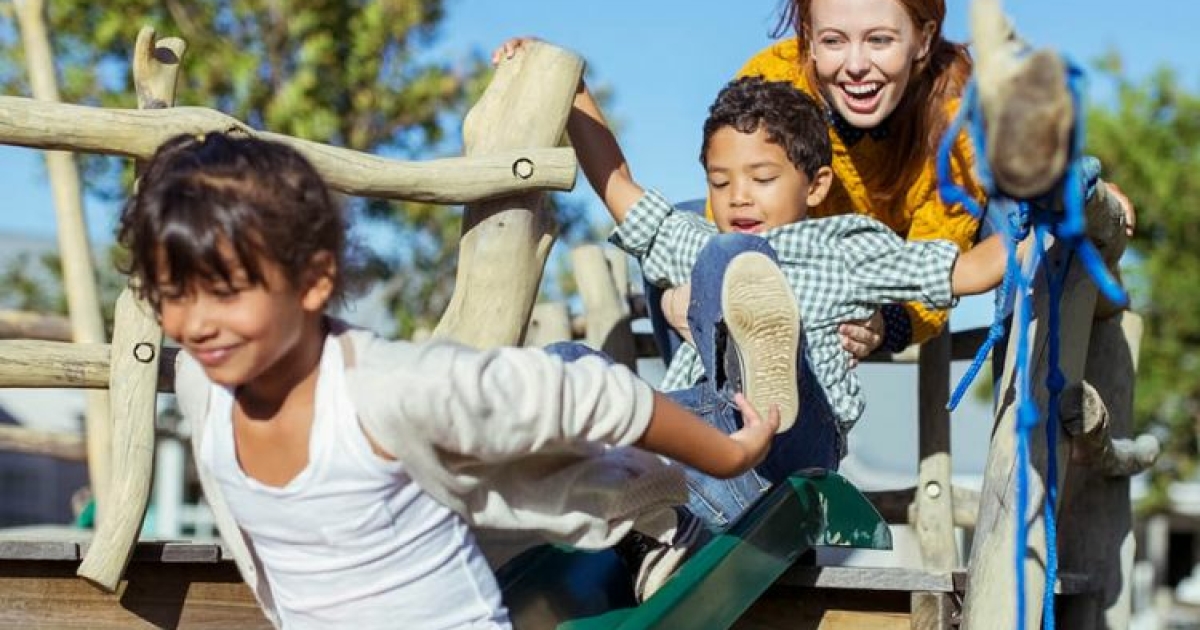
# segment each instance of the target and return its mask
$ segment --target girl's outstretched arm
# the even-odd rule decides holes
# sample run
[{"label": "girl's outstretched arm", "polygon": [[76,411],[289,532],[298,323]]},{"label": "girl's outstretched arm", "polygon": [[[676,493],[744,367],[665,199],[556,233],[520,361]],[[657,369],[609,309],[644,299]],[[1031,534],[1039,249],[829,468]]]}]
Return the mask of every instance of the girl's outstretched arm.
[{"label": "girl's outstretched arm", "polygon": [[654,396],[654,409],[649,425],[636,446],[668,457],[712,476],[720,478],[731,478],[750,470],[764,459],[780,423],[779,408],[773,405],[767,418],[763,419],[740,392],[735,398],[743,417],[743,429],[728,435],[711,426],[663,394],[656,392]]}]

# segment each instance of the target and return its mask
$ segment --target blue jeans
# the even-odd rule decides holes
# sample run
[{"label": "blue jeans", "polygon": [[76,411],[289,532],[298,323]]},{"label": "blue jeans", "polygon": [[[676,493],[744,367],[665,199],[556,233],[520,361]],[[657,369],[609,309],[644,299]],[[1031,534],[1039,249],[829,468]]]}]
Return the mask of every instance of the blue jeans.
[{"label": "blue jeans", "polygon": [[[834,469],[838,466],[841,440],[830,405],[816,381],[807,358],[802,355],[798,366],[801,392],[801,414],[792,429],[775,437],[765,461],[753,470],[733,479],[718,479],[688,468],[689,509],[713,527],[723,528],[736,518],[768,489],[795,471],[813,467]],[[728,345],[721,307],[721,288],[727,266],[737,254],[756,250],[777,261],[777,255],[766,241],[756,236],[737,234],[723,234],[716,237],[703,249],[693,270],[688,319],[692,335],[707,376],[691,388],[665,393],[671,398],[726,434],[730,434],[742,428],[742,417],[733,399],[736,384],[725,378],[727,356],[734,351]],[[547,347],[547,351],[569,360],[598,352],[579,344],[559,343]]]}]

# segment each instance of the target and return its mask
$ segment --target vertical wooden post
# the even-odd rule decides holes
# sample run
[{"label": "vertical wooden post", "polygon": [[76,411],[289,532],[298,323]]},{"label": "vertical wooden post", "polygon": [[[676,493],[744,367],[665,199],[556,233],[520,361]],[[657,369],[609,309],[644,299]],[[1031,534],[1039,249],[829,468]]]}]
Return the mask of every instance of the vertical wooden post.
[{"label": "vertical wooden post", "polygon": [[[115,422],[112,445],[113,457],[122,464],[118,472],[114,470],[110,518],[99,524],[92,543],[77,572],[82,577],[108,590],[115,589],[134,549],[148,505],[155,447],[156,389],[163,333],[148,303],[136,299],[127,287],[118,298],[112,346],[109,390]],[[139,109],[154,109],[173,105],[180,59],[187,47],[180,38],[167,38],[156,42],[154,28],[142,27],[136,42],[132,64]]]},{"label": "vertical wooden post", "polygon": [[[519,345],[537,294],[546,258],[554,241],[555,221],[543,206],[544,194],[535,192],[466,206],[454,295],[433,335],[447,337],[477,347]],[[463,122],[466,154],[483,154],[503,149],[518,149],[556,146],[561,140],[583,69],[583,60],[568,51],[543,43],[531,43],[500,65],[490,85]],[[512,166],[514,173],[528,178],[539,166],[530,159],[518,159]]]},{"label": "vertical wooden post", "polygon": [[[64,151],[45,151],[45,157],[56,212],[58,244],[73,341],[80,343],[104,343],[106,338],[99,300],[95,270],[83,212],[82,191],[78,167],[72,154]],[[60,99],[54,68],[52,49],[46,27],[44,0],[14,0],[19,28],[28,66],[33,99],[56,102]],[[89,390],[86,395],[85,431],[87,440],[89,482],[95,502],[97,523],[102,523],[105,517],[110,493],[110,426],[108,392],[101,390]]]},{"label": "vertical wooden post", "polygon": [[[951,335],[947,327],[940,335],[921,346],[919,357],[919,459],[918,481],[914,502],[914,518],[912,525],[916,531],[925,569],[950,572],[958,566],[959,560],[954,532],[951,476],[950,435],[950,414],[946,407],[949,397]],[[931,593],[913,592],[911,601],[912,629],[944,630],[950,627],[953,605],[950,593]]]},{"label": "vertical wooden post", "polygon": [[[1094,629],[1116,630],[1128,628],[1131,620],[1131,586],[1134,554],[1136,545],[1133,533],[1133,519],[1128,476],[1108,477],[1088,466],[1082,466],[1072,461],[1064,494],[1061,521],[1062,527],[1070,529],[1072,535],[1060,537],[1062,570],[1089,575],[1097,592],[1085,597],[1068,598],[1063,602],[1060,628],[1089,630]],[[1125,438],[1132,434],[1134,381],[1141,335],[1141,319],[1134,314],[1128,312],[1094,323],[1084,377],[1100,395],[1107,409],[1112,437]]]},{"label": "vertical wooden post", "polygon": [[572,335],[569,311],[565,303],[557,302],[542,302],[534,306],[525,338],[525,346],[543,347],[551,343],[572,340]]},{"label": "vertical wooden post", "polygon": [[[980,509],[969,566],[969,583],[964,606],[964,623],[967,628],[1016,628],[1016,504],[1018,477],[1015,432],[1017,417],[1016,394],[1023,385],[1016,380],[1014,371],[1020,334],[1020,319],[1014,319],[1002,383],[1000,400],[980,498]],[[1023,627],[1033,629],[1040,625],[1045,580],[1046,544],[1042,509],[1046,494],[1047,442],[1042,424],[1032,430],[1029,441],[1028,510],[1022,517],[1027,526],[1028,542],[1024,555],[1025,595],[1026,611]],[[1067,383],[1082,379],[1097,291],[1080,263],[1075,261],[1067,272],[1060,304],[1060,366]],[[1044,419],[1048,395],[1045,385],[1048,368],[1047,319],[1049,299],[1044,272],[1038,272],[1033,293],[1033,318],[1029,327],[1029,383],[1040,417]],[[1046,268],[1057,274],[1070,261],[1062,244],[1055,243],[1046,254]],[[1061,484],[1069,450],[1062,427],[1058,425],[1058,460],[1061,464],[1059,478],[1050,482]]]},{"label": "vertical wooden post", "polygon": [[628,303],[622,301],[606,256],[602,247],[597,245],[582,245],[571,251],[571,258],[586,317],[586,340],[588,345],[606,353],[618,363],[634,369],[636,361],[636,351],[627,313]]}]

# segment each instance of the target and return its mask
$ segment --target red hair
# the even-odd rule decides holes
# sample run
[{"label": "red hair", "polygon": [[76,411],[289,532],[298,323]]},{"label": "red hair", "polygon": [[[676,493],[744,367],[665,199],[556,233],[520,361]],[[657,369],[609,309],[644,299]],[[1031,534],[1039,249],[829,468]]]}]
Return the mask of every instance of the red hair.
[{"label": "red hair", "polygon": [[[934,23],[929,52],[916,62],[904,95],[889,119],[890,144],[894,147],[892,159],[887,161],[873,180],[882,184],[872,196],[872,200],[890,208],[894,200],[903,196],[925,166],[935,155],[937,146],[950,123],[949,103],[961,96],[971,71],[971,60],[965,45],[952,42],[943,37],[942,30],[946,12],[945,0],[894,0],[903,7],[919,33],[926,24]],[[778,37],[791,28],[798,38],[799,61],[807,81],[823,104],[829,106],[819,87],[809,45],[811,38],[811,7],[813,0],[786,0],[779,22],[773,34]]]}]

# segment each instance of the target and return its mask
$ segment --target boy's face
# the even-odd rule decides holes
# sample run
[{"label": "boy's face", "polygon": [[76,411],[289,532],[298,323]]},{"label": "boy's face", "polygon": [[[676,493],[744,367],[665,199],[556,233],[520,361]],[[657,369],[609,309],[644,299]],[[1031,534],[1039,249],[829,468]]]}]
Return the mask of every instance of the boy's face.
[{"label": "boy's face", "polygon": [[251,284],[229,248],[225,247],[227,263],[233,272],[233,283],[228,285],[218,280],[193,280],[182,295],[165,278],[161,283],[159,312],[163,333],[175,340],[198,362],[212,382],[231,387],[252,386],[257,382],[294,382],[295,371],[310,368],[290,359],[302,348],[305,334],[312,334],[314,314],[319,316],[329,295],[324,281],[308,283],[305,289],[295,288],[276,263],[262,262],[265,284]]},{"label": "boy's face", "polygon": [[743,133],[729,126],[716,130],[709,140],[707,159],[707,173],[708,191],[714,220],[720,232],[763,233],[770,229],[803,220],[810,206],[820,203],[828,189],[831,172],[824,166],[812,180],[791,162],[782,146],[769,140],[764,126],[760,125],[753,133]]}]

